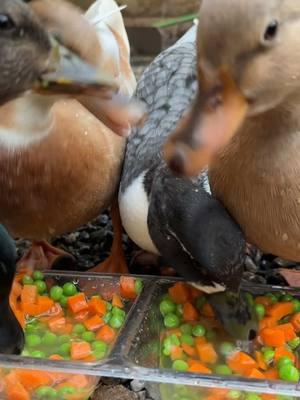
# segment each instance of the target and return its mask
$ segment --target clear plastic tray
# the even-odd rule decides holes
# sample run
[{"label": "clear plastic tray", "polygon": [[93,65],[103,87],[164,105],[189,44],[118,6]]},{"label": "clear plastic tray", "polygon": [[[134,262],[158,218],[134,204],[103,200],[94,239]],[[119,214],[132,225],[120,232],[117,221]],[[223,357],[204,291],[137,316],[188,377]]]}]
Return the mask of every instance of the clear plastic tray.
[{"label": "clear plastic tray", "polygon": [[[179,393],[183,386],[196,387],[200,394],[203,388],[220,388],[265,394],[284,395],[294,398],[300,398],[300,384],[292,384],[274,381],[253,380],[235,377],[221,377],[214,375],[198,375],[189,373],[177,372],[160,368],[160,351],[159,340],[162,327],[158,305],[160,296],[165,293],[168,287],[179,279],[166,279],[159,277],[138,276],[143,280],[144,285],[141,293],[133,303],[128,311],[126,322],[119,335],[107,358],[98,362],[89,363],[66,361],[54,361],[28,358],[17,356],[8,356],[0,355],[0,368],[16,368],[45,370],[76,374],[83,374],[93,376],[103,376],[130,379],[138,379],[146,382],[150,391],[155,395],[155,399],[172,400],[173,393],[177,392],[176,386],[180,385]],[[90,288],[94,291],[96,287],[102,294],[107,288],[118,287],[119,275],[104,275],[100,274],[51,272],[46,275],[53,278],[80,280],[80,285],[84,285],[86,291]],[[245,289],[255,294],[261,294],[272,291],[285,291],[300,297],[300,290],[273,286],[245,286]]]},{"label": "clear plastic tray", "polygon": [[[119,336],[126,327],[126,320],[123,328],[121,328],[115,341],[110,347],[109,351],[105,358],[98,361],[89,362],[77,361],[53,361],[46,359],[40,359],[21,356],[8,356],[0,355],[0,400],[15,400],[19,398],[23,400],[50,399],[87,400],[94,391],[99,381],[99,372],[90,373],[96,369],[101,368],[101,364],[106,363],[111,357],[115,345],[117,346]],[[48,288],[54,285],[58,285],[62,286],[65,282],[73,282],[77,287],[83,291],[88,298],[96,295],[100,295],[105,299],[110,299],[113,293],[119,293],[119,278],[116,276],[97,276],[89,274],[67,273],[50,272],[45,274],[45,278]],[[135,301],[125,301],[125,313],[129,316]],[[23,387],[27,388],[26,393]]]}]

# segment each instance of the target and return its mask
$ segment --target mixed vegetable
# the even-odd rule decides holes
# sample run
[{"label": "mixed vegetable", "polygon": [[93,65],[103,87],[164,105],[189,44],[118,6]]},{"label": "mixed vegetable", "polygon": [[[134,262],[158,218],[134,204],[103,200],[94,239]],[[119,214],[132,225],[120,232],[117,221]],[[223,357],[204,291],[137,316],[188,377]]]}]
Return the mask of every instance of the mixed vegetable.
[{"label": "mixed vegetable", "polygon": [[[25,332],[25,346],[22,355],[37,358],[46,358],[57,361],[64,360],[87,362],[94,362],[106,358],[120,329],[124,325],[128,301],[135,299],[142,289],[142,281],[131,277],[120,277],[119,290],[107,290],[105,294],[94,293],[91,297],[86,295],[74,282],[68,282],[62,285],[50,285],[39,270],[30,275],[19,276],[15,279],[10,298],[10,304]],[[19,369],[1,371],[1,380],[4,384],[5,399],[10,400],[52,399],[63,400],[83,400],[89,397],[94,388],[95,378],[82,375],[72,375],[61,373],[54,373],[47,371],[36,371]]]},{"label": "mixed vegetable", "polygon": [[[205,374],[214,374],[226,376],[233,375],[256,379],[275,380],[297,383],[300,379],[300,301],[292,296],[281,292],[254,297],[247,293],[248,300],[253,306],[260,320],[260,325],[257,338],[248,346],[246,352],[239,343],[235,343],[222,328],[216,319],[213,311],[207,300],[206,296],[198,290],[186,284],[179,282],[170,288],[168,294],[160,301],[160,310],[165,328],[161,337],[162,365],[178,371]],[[253,400],[287,400],[291,398],[269,395],[246,394],[236,391],[211,389],[207,391],[203,396],[199,397],[199,393],[193,396],[191,391],[184,395],[176,394],[176,400],[221,400],[230,399]]]}]

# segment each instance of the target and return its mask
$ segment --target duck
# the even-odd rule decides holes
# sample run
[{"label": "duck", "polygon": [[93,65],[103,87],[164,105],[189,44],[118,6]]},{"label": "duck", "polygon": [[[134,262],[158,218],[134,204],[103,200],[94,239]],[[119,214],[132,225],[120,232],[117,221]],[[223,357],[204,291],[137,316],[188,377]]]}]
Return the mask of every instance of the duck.
[{"label": "duck", "polygon": [[[28,36],[33,24],[23,19],[24,6],[29,7],[36,18],[34,23],[46,28],[55,39],[63,43],[79,57],[101,72],[104,84],[101,91],[84,91],[78,77],[76,58],[63,57],[64,61],[74,66],[69,76],[61,71],[61,79],[55,79],[50,71],[47,79],[35,90],[29,90],[0,106],[0,184],[2,191],[0,198],[0,221],[12,236],[26,238],[33,242],[31,248],[18,263],[18,270],[74,267],[74,259],[67,253],[50,245],[49,240],[53,237],[74,230],[100,214],[102,210],[111,205],[115,231],[111,257],[97,269],[106,272],[116,270],[127,271],[121,245],[121,230],[116,197],[124,153],[126,137],[132,120],[128,108],[128,100],[135,87],[136,82],[130,64],[129,45],[119,8],[113,0],[97,0],[84,15],[73,5],[60,1],[42,1],[34,0],[25,5],[20,0],[15,7],[7,6],[2,15],[0,7],[0,27],[4,31],[6,43],[19,40],[20,48]],[[27,78],[43,60],[43,50],[32,42],[22,59],[27,65],[23,67],[24,75],[19,75],[21,65],[16,51],[4,52],[2,59],[10,60],[9,69],[0,75],[0,88],[7,83],[6,75],[18,75],[16,83],[22,92]],[[39,42],[41,32],[35,39]],[[89,87],[93,86],[91,77]],[[73,82],[77,79],[76,88]]]},{"label": "duck", "polygon": [[206,169],[196,177],[182,177],[173,173],[164,159],[164,145],[195,98],[197,90],[195,39],[197,26],[193,26],[174,46],[167,49],[156,58],[145,71],[138,83],[134,98],[144,104],[148,116],[143,126],[134,126],[128,139],[119,192],[119,205],[122,224],[129,237],[144,251],[161,256],[165,264],[174,268],[181,277],[209,295],[209,300],[227,331],[246,340],[257,331],[257,322],[253,313],[239,289],[243,272],[246,241],[240,228],[219,200],[212,196]]},{"label": "duck", "polygon": [[204,0],[201,5],[196,47],[197,51],[198,91],[190,111],[168,139],[165,146],[165,158],[173,170],[184,176],[192,176],[208,165],[208,176],[213,194],[218,198],[241,227],[248,241],[264,252],[294,262],[300,262],[300,162],[298,157],[300,148],[299,85],[298,51],[299,45],[297,38],[300,25],[300,5],[291,1],[227,1],[229,7],[226,13],[221,12],[216,0]]},{"label": "duck", "polygon": [[0,354],[10,354],[19,355],[23,351],[25,340],[23,330],[11,307],[9,299],[12,288],[17,267],[16,261],[17,255],[15,243],[7,231],[4,226],[0,225],[0,303],[0,310],[1,314],[0,323]]},{"label": "duck", "polygon": [[[17,79],[15,68],[8,68],[7,63],[1,63],[0,70],[0,75],[7,80],[0,79],[1,84],[0,91],[0,105],[6,104],[29,90],[34,86],[35,90],[44,85],[49,80],[48,69],[53,71],[52,55],[54,51],[56,62],[61,63],[60,57],[57,57],[57,51],[61,51],[56,43],[51,42],[49,36],[30,9],[17,0],[9,0],[1,3],[0,18],[0,28],[4,32],[1,36],[1,47],[0,51],[2,59],[7,59],[11,51],[11,38],[14,38],[14,50],[13,61],[23,61],[19,73],[21,79]],[[15,243],[3,225],[0,225],[0,309],[1,313],[0,324],[0,353],[19,355],[23,351],[25,340],[21,321],[17,318],[12,299],[15,295],[13,290],[14,280],[17,269],[17,255]],[[100,78],[99,74],[81,59],[64,48],[64,57],[68,56],[64,63],[64,70],[60,68],[60,73],[64,72],[64,78],[68,77],[70,70],[66,61],[71,60],[77,63],[77,79],[81,76],[81,81],[75,82],[74,75],[69,77],[73,79],[72,85],[76,88],[77,84],[85,85],[87,90],[91,85],[92,89],[101,89],[104,80]],[[15,40],[17,28],[23,29],[23,40]],[[32,59],[25,56],[30,50],[36,52],[38,56]],[[56,90],[60,85],[61,76],[57,75]],[[16,21],[14,30],[12,20]],[[52,75],[52,83],[54,83],[54,75]],[[68,84],[69,90],[72,84]],[[13,20],[10,14],[14,16]]]}]

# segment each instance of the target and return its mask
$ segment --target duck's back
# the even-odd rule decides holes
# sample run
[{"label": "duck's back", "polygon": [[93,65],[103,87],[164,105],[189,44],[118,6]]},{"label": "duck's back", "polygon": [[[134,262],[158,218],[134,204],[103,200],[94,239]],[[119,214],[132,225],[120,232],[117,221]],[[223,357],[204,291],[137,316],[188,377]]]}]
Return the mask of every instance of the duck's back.
[{"label": "duck's back", "polygon": [[196,78],[196,67],[195,26],[183,38],[172,47],[168,49],[155,59],[151,65],[146,69],[137,86],[135,97],[140,101],[145,103],[148,116],[146,123],[141,127],[134,128],[127,145],[126,154],[121,185],[121,192],[124,192],[129,185],[139,176],[144,172],[154,168],[163,162],[162,157],[162,148],[166,138],[173,130],[184,113],[189,107],[195,96],[197,87]]}]

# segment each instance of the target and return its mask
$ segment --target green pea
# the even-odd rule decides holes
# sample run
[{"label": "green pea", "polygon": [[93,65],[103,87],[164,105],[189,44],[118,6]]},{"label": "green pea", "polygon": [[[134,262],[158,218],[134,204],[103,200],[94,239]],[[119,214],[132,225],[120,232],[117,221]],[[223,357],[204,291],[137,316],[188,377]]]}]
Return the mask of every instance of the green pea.
[{"label": "green pea", "polygon": [[77,323],[79,324],[75,324],[73,328],[72,333],[80,335],[84,333],[86,330],[85,326],[83,324]]},{"label": "green pea", "polygon": [[268,293],[267,295],[266,293],[266,297],[268,297],[273,304],[277,303],[278,302],[278,298],[272,293]]},{"label": "green pea", "polygon": [[50,332],[46,332],[42,339],[42,345],[49,346],[55,346],[57,342],[57,337],[54,333]]},{"label": "green pea", "polygon": [[110,302],[106,302],[106,309],[108,312],[112,310],[113,306],[112,305]]},{"label": "green pea", "polygon": [[47,289],[46,283],[42,280],[36,280],[34,283],[34,284],[37,288],[38,293],[41,295],[45,293]]},{"label": "green pea", "polygon": [[258,395],[254,393],[247,393],[245,396],[245,400],[261,400],[261,397]]},{"label": "green pea", "polygon": [[124,322],[124,318],[118,315],[112,315],[108,323],[113,329],[117,329],[121,328]]},{"label": "green pea", "polygon": [[68,304],[68,298],[66,296],[62,295],[59,301],[60,305],[64,308],[66,308]]},{"label": "green pea", "polygon": [[196,300],[195,304],[197,309],[200,311],[205,303],[206,303],[206,299],[205,296],[199,296]]},{"label": "green pea", "polygon": [[26,345],[30,348],[32,348],[37,347],[41,345],[41,340],[40,336],[39,336],[35,334],[29,334],[31,335],[27,335],[25,339],[26,343]]},{"label": "green pea", "polygon": [[181,343],[183,343],[187,344],[191,346],[193,346],[194,342],[194,338],[190,335],[186,334],[182,334],[182,336],[180,338]]},{"label": "green pea", "polygon": [[215,368],[215,373],[219,375],[232,375],[232,370],[225,364],[220,364],[222,365],[217,365]]},{"label": "green pea", "polygon": [[48,329],[48,327],[46,323],[42,322],[38,322],[36,326],[37,332],[42,333],[46,332]]},{"label": "green pea", "polygon": [[286,357],[282,357],[278,360],[277,364],[277,368],[280,369],[284,366],[289,365],[293,366],[293,362],[290,358],[285,356]]},{"label": "green pea", "polygon": [[65,386],[57,391],[58,399],[60,400],[64,400],[68,399],[69,395],[72,395],[76,393],[76,388],[75,388],[71,386]]},{"label": "green pea", "polygon": [[293,296],[292,296],[289,294],[285,294],[281,299],[282,302],[290,302],[294,300]]},{"label": "green pea", "polygon": [[263,319],[265,315],[266,311],[264,305],[260,304],[256,304],[255,306],[255,310],[256,314],[259,319]]},{"label": "green pea", "polygon": [[43,272],[39,271],[34,271],[32,275],[32,276],[35,281],[44,280],[44,276]]},{"label": "green pea", "polygon": [[99,349],[95,349],[94,351],[93,349],[93,354],[96,359],[99,360],[104,359],[106,356],[106,352],[102,351],[104,350]]},{"label": "green pea", "polygon": [[61,335],[58,339],[59,344],[68,343],[71,341],[71,336],[66,334],[65,335]]},{"label": "green pea", "polygon": [[21,354],[23,357],[30,357],[30,353],[26,348],[24,349],[23,350]]},{"label": "green pea", "polygon": [[108,349],[108,346],[105,342],[98,340],[91,343],[91,345],[92,349],[95,350],[100,350],[104,352],[105,353],[106,353]]},{"label": "green pea", "polygon": [[207,330],[206,337],[209,341],[214,341],[217,337],[217,336],[216,332],[212,329],[211,330]]},{"label": "green pea", "polygon": [[38,399],[45,400],[49,400],[56,399],[57,397],[57,391],[53,388],[49,386],[41,386],[34,392],[35,396]]},{"label": "green pea", "polygon": [[165,346],[162,350],[162,354],[167,357],[169,357],[171,354],[171,349],[166,347]]},{"label": "green pea", "polygon": [[220,344],[219,350],[220,354],[225,357],[229,356],[232,352],[234,352],[236,348],[232,343],[228,342],[224,342]]},{"label": "green pea", "polygon": [[107,325],[112,317],[112,314],[113,313],[109,312],[103,317],[104,322],[105,322]]},{"label": "green pea", "polygon": [[172,313],[176,311],[176,306],[172,301],[167,299],[168,300],[163,300],[160,304],[160,311],[163,316],[168,315],[166,314]]},{"label": "green pea", "polygon": [[295,350],[300,344],[300,338],[298,337],[295,338],[288,342],[289,347],[293,350]]},{"label": "green pea", "polygon": [[172,365],[172,369],[179,371],[180,371],[184,372],[188,370],[189,368],[188,364],[186,362],[182,360],[178,360],[174,361]]},{"label": "green pea", "polygon": [[173,346],[178,346],[180,345],[180,341],[178,337],[175,335],[171,335],[164,339],[163,344],[164,350],[170,354],[166,354],[166,355],[170,355],[171,351]]},{"label": "green pea", "polygon": [[139,279],[139,278],[135,280],[135,292],[138,296],[142,291],[143,287],[143,283],[141,279]]},{"label": "green pea", "polygon": [[268,346],[263,346],[261,349],[261,350],[263,353],[270,350],[273,350],[273,348]]},{"label": "green pea", "polygon": [[29,275],[24,275],[22,279],[23,286],[24,285],[32,285],[34,281],[33,280]]},{"label": "green pea", "polygon": [[180,329],[183,334],[187,334],[190,335],[192,334],[193,326],[189,324],[184,324],[180,326]]},{"label": "green pea", "polygon": [[66,357],[70,355],[71,348],[71,344],[69,343],[64,343],[60,345],[58,351],[59,355],[60,355],[64,357]]},{"label": "green pea", "polygon": [[178,317],[182,317],[183,313],[183,308],[182,304],[178,304],[177,306],[176,304],[176,314]]},{"label": "green pea", "polygon": [[281,380],[292,382],[298,382],[300,378],[300,375],[298,370],[295,366],[291,365],[284,365],[279,368],[279,376]]},{"label": "green pea", "polygon": [[201,337],[205,336],[206,330],[202,325],[198,324],[199,325],[194,326],[192,330],[192,334],[197,337]]},{"label": "green pea", "polygon": [[25,328],[26,334],[32,334],[36,332],[36,326],[33,324],[27,324]]},{"label": "green pea", "polygon": [[239,391],[235,390],[232,390],[227,393],[226,398],[227,398],[231,400],[240,399],[242,395],[243,394]]},{"label": "green pea", "polygon": [[95,340],[96,336],[94,332],[88,331],[84,332],[83,332],[82,336],[81,336],[83,340],[87,342],[91,342]]},{"label": "green pea", "polygon": [[45,352],[37,350],[33,351],[30,355],[31,357],[36,358],[46,358],[46,356]]},{"label": "green pea", "polygon": [[300,301],[298,299],[294,299],[292,302],[294,307],[294,313],[296,313],[300,312]]},{"label": "green pea", "polygon": [[111,311],[112,315],[114,316],[118,316],[123,319],[125,318],[126,314],[127,313],[123,310],[117,307],[113,307]]},{"label": "green pea", "polygon": [[77,289],[75,285],[73,283],[69,282],[68,282],[63,285],[63,295],[67,297],[73,296],[77,293]]},{"label": "green pea", "polygon": [[263,357],[265,362],[268,363],[272,362],[274,358],[275,355],[275,351],[271,349],[269,350],[265,350],[267,351],[263,352]]},{"label": "green pea", "polygon": [[166,328],[177,328],[179,326],[180,322],[179,318],[176,314],[170,313],[171,314],[167,314],[164,319],[164,324]]},{"label": "green pea", "polygon": [[63,294],[63,289],[61,287],[57,286],[53,286],[50,290],[50,295],[51,299],[55,301],[59,301],[61,297]]}]

